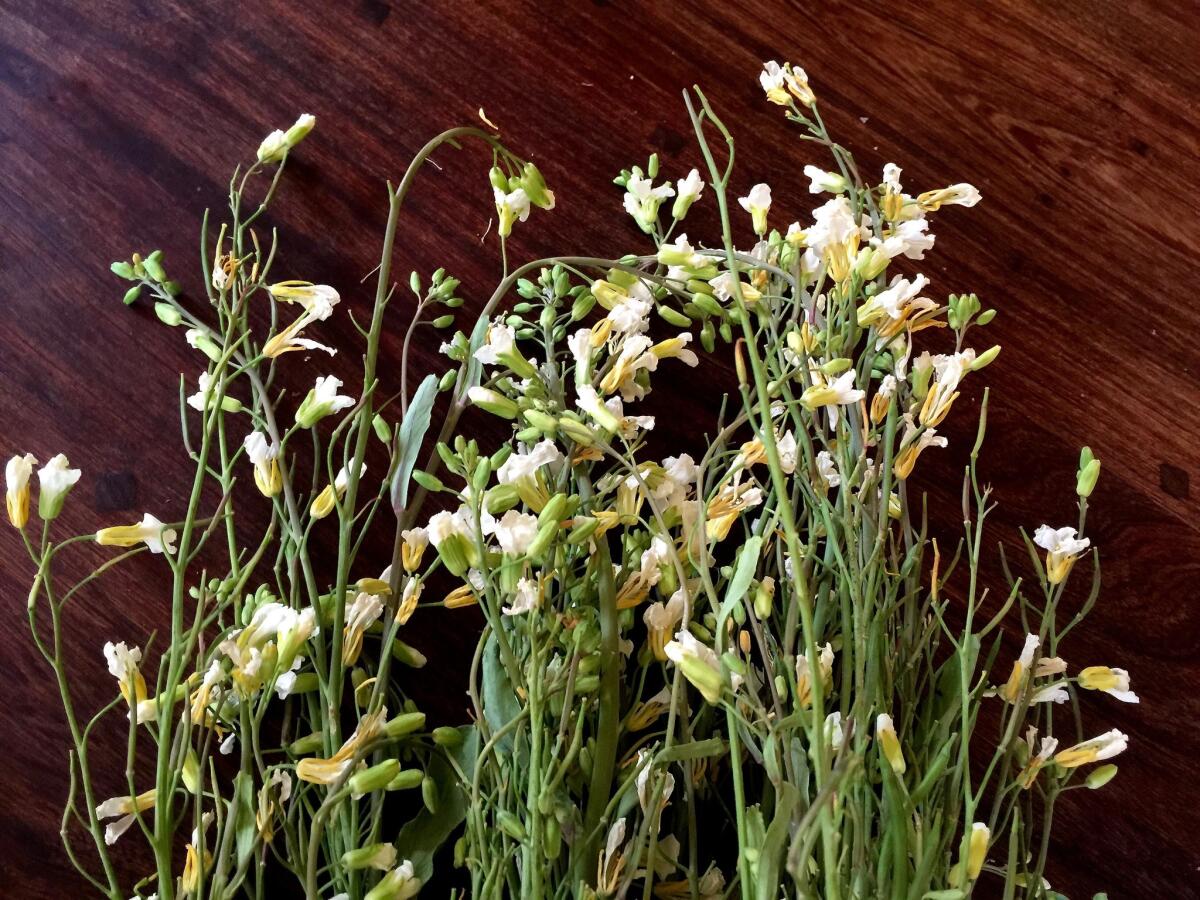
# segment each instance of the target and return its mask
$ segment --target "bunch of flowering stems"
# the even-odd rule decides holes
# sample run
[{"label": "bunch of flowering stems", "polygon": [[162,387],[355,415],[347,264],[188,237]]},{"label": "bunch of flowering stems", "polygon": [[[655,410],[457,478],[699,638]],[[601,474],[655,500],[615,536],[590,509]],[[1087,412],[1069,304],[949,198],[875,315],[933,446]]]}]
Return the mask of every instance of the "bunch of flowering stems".
[{"label": "bunch of flowering stems", "polygon": [[[908,480],[968,379],[998,356],[967,344],[996,314],[970,293],[933,300],[917,264],[933,246],[932,218],[943,206],[975,206],[980,193],[965,183],[910,196],[890,163],[877,183],[864,181],[849,153],[829,138],[803,70],[768,62],[759,78],[767,96],[835,168],[806,167],[811,193],[829,195],[808,222],[772,229],[771,188],[756,184],[734,203],[734,140],[697,88],[685,96],[703,167],[658,184],[658,159],[620,173],[625,209],[650,246],[616,260],[567,255],[510,266],[504,242],[520,221],[556,202],[538,171],[483,128],[453,128],[424,146],[394,189],[356,395],[326,375],[302,398],[291,398],[276,376],[332,350],[312,338],[341,298],[332,286],[275,277],[275,237],[264,247],[254,229],[311,117],[266,138],[254,163],[231,180],[228,223],[201,236],[208,304],[185,303],[157,253],[113,265],[141,296],[208,361],[194,393],[181,386],[184,443],[196,469],[190,500],[178,516],[54,540],[51,526],[78,474],[60,454],[39,471],[41,540],[29,536],[31,455],[8,463],[8,510],[37,568],[29,603],[32,635],[58,678],[73,744],[63,838],[72,862],[105,897],[126,898],[110,854],[122,830],[139,831],[154,853],[156,872],[132,887],[138,896],[266,896],[290,872],[309,899],[412,897],[432,875],[436,848],[455,836],[452,860],[475,898],[961,898],[989,878],[1005,897],[1056,897],[1044,879],[1054,807],[1061,793],[1110,781],[1127,736],[1085,731],[1076,696],[1087,689],[1136,703],[1126,671],[1098,664],[1071,671],[1059,646],[1097,600],[1100,569],[1083,527],[1100,464],[1085,447],[1077,479],[1078,525],[1023,534],[1028,563],[1000,562],[1008,584],[991,599],[980,572],[991,493],[976,472],[986,427],[986,391],[963,483],[962,534],[953,549],[938,547]],[[396,394],[381,385],[379,342],[395,300],[391,270],[397,215],[419,168],[437,148],[473,139],[492,149],[491,187],[503,273],[471,326],[441,344],[450,365],[409,390],[409,349],[428,329],[452,327],[459,283],[439,268],[427,284],[414,272]],[[173,575],[171,626],[151,680],[148,648],[106,644],[115,697],[86,722],[74,710],[61,640],[65,607],[116,564],[144,551],[162,555]],[[425,661],[402,637],[413,614],[446,616],[476,605],[486,622],[468,671],[437,673],[442,683],[461,678],[473,714],[470,725],[431,727],[402,692],[402,671]],[[699,450],[652,457],[647,439],[655,420],[636,408],[653,387],[696,365],[721,342],[732,346],[737,378]],[[88,740],[116,711],[128,714],[126,772],[92,773]],[[55,579],[55,557],[87,542],[129,548],[68,588]],[[681,230],[693,204],[714,203],[721,233],[694,245]],[[374,571],[359,557],[368,533],[383,528],[394,546],[390,567]],[[508,438],[493,446],[470,432],[469,409],[500,418]],[[1084,603],[1065,593],[1077,560],[1088,558],[1094,576]],[[336,534],[336,558],[316,555],[310,542],[320,528]],[[80,826],[91,836],[97,863],[85,864],[74,845]],[[242,195],[266,173],[272,180],[252,211]],[[438,433],[429,430],[439,393],[447,408]],[[1002,624],[1027,635],[1015,654]],[[247,512],[269,498],[269,523]]]}]

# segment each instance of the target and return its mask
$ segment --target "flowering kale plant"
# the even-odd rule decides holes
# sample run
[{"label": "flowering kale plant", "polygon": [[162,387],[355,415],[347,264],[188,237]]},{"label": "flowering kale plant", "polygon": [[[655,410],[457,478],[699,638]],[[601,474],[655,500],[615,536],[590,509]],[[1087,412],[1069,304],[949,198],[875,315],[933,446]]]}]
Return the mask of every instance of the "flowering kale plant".
[{"label": "flowering kale plant", "polygon": [[[8,517],[24,538],[35,572],[28,602],[31,633],[60,686],[73,748],[62,839],[73,864],[107,898],[277,896],[289,879],[309,898],[410,898],[434,877],[480,898],[964,898],[987,879],[1006,897],[1058,897],[1044,880],[1053,810],[1064,792],[1109,781],[1127,736],[1084,726],[1076,698],[1082,689],[1137,703],[1122,668],[1069,666],[1061,645],[1097,600],[1098,560],[1083,529],[1101,463],[1084,449],[1075,486],[1077,525],[1022,534],[1028,559],[1000,561],[1008,586],[988,592],[980,572],[991,493],[976,471],[986,425],[987,393],[963,481],[962,533],[950,548],[928,536],[923,500],[909,485],[923,454],[948,443],[938,431],[960,393],[1000,352],[974,343],[995,314],[970,293],[935,298],[920,265],[934,246],[934,216],[981,200],[969,183],[909,194],[896,164],[870,179],[827,133],[804,71],[770,62],[759,76],[766,95],[833,168],[804,167],[820,207],[784,228],[768,184],[737,189],[732,137],[698,89],[685,95],[702,167],[661,181],[657,156],[617,177],[643,246],[616,260],[572,255],[511,266],[503,247],[514,226],[556,202],[537,169],[480,126],[451,129],[424,146],[389,196],[389,215],[373,303],[360,318],[362,377],[347,389],[330,374],[293,397],[281,376],[335,351],[316,340],[342,299],[336,288],[298,279],[256,226],[312,116],[270,136],[231,182],[225,222],[203,226],[204,295],[187,301],[157,252],[112,265],[168,326],[180,328],[206,368],[180,390],[184,446],[195,467],[187,506],[76,537],[58,536],[53,523],[79,474],[60,453],[39,470],[38,529],[30,524],[31,455],[13,457],[7,467]],[[470,141],[487,146],[503,272],[473,323],[442,344],[446,370],[409,379],[411,340],[455,325],[461,284],[442,269],[397,288],[391,274],[396,221],[417,173],[436,149]],[[154,653],[130,640],[100,646],[114,680],[112,701],[98,711],[78,711],[61,642],[65,616],[113,566],[148,551],[172,573],[171,624]],[[466,616],[477,605],[483,628],[470,663],[433,675],[467,692],[470,723],[429,723],[403,690],[425,657],[404,639],[413,616]],[[721,345],[737,363],[726,403],[693,447],[659,458],[646,449],[655,421],[638,406]],[[117,727],[128,735],[125,772],[95,771],[88,758],[94,735]],[[73,585],[56,574],[56,561],[92,542],[118,551]],[[137,884],[123,884],[113,856],[140,839],[156,864]],[[682,229],[693,205],[714,205],[720,229],[705,240]],[[381,360],[381,334],[399,312],[408,324],[400,359]],[[368,535],[383,530],[395,551],[386,569],[360,552]],[[470,432],[471,408],[503,420],[498,445]],[[1064,593],[1078,562],[1095,574],[1082,605]],[[1026,636],[1019,651],[1001,626],[1013,621]],[[382,371],[399,373],[398,393],[387,396]],[[242,512],[269,503],[269,518]]]}]

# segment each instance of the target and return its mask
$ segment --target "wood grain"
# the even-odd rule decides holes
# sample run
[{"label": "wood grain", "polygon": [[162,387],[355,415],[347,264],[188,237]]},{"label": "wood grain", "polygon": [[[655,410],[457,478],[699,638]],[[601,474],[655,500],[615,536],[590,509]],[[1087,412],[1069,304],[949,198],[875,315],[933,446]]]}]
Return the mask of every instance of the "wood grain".
[{"label": "wood grain", "polygon": [[[355,311],[366,310],[385,212],[384,178],[396,178],[427,137],[486,110],[516,149],[540,163],[560,205],[518,230],[514,255],[627,251],[640,237],[621,215],[611,176],[657,149],[671,174],[696,164],[679,91],[699,82],[738,137],[738,188],[769,180],[786,222],[812,206],[800,168],[819,159],[761,99],[755,76],[762,58],[790,59],[808,69],[832,130],[869,172],[892,160],[904,166],[906,185],[975,182],[986,201],[974,210],[940,213],[929,273],[939,291],[975,290],[1002,313],[990,329],[1005,351],[986,374],[993,388],[986,470],[1000,503],[995,534],[1074,520],[1071,483],[1079,443],[1089,442],[1105,465],[1090,522],[1106,566],[1103,599],[1069,654],[1074,665],[1118,663],[1132,671],[1140,707],[1088,696],[1084,711],[1097,730],[1118,726],[1133,736],[1118,779],[1102,792],[1074,792],[1061,805],[1050,880],[1073,897],[1196,897],[1200,824],[1200,603],[1200,425],[1195,201],[1200,17],[1190,2],[1092,2],[957,4],[788,4],[412,3],[79,3],[9,0],[0,12],[0,450],[49,456],[63,449],[85,472],[63,522],[77,531],[182,506],[187,462],[178,441],[177,376],[198,366],[179,333],[160,327],[145,308],[124,309],[108,261],[160,246],[193,295],[201,285],[195,251],[203,207],[221,207],[227,176],[267,132],[307,110],[320,122],[290,170],[271,223],[280,229],[283,274],[334,283]],[[25,629],[28,562],[11,530],[0,533],[0,736],[0,894],[54,899],[80,888],[58,845],[58,816],[65,793],[66,734],[54,686]],[[479,244],[490,214],[481,154],[444,152],[413,194],[399,232],[397,271],[448,266],[479,304],[498,274],[493,243]],[[69,611],[66,650],[78,668],[77,704],[89,713],[112,691],[99,652],[107,638],[138,640],[166,622],[165,570],[138,559]],[[696,440],[714,414],[729,370],[711,365],[660,408],[661,441]],[[925,457],[924,482],[950,534],[977,393],[960,401],[948,451]],[[435,615],[414,619],[414,643],[451,672],[473,635]],[[461,684],[415,680],[414,691],[442,722],[462,719]],[[122,736],[110,735],[95,754],[103,790],[121,782]],[[344,316],[324,334],[349,348],[354,333]],[[86,547],[71,565],[86,572],[102,555]]]}]

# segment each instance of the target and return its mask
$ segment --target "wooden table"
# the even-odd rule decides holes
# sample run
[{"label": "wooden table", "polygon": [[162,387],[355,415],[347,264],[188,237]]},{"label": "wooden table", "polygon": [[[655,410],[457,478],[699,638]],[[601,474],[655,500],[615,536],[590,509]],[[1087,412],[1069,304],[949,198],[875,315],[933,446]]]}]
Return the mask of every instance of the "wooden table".
[{"label": "wooden table", "polygon": [[[925,267],[937,292],[975,290],[1002,313],[989,330],[1005,351],[985,375],[993,389],[985,472],[997,491],[996,533],[1011,544],[1016,527],[1074,521],[1072,481],[1078,445],[1089,442],[1105,465],[1089,528],[1105,557],[1105,592],[1088,626],[1065,652],[1073,666],[1114,663],[1132,671],[1140,707],[1089,694],[1084,711],[1095,731],[1119,726],[1133,737],[1118,778],[1102,792],[1075,791],[1061,804],[1050,879],[1075,899],[1107,888],[1113,897],[1197,897],[1200,730],[1200,530],[1196,255],[1197,97],[1200,93],[1199,17],[1191,3],[1093,2],[889,5],[825,3],[807,10],[779,3],[665,4],[409,4],[362,0],[337,11],[325,3],[184,4],[9,0],[0,14],[0,450],[48,457],[63,449],[85,472],[62,521],[78,531],[181,506],[188,467],[178,436],[177,373],[196,374],[195,354],[144,307],[125,309],[108,261],[158,247],[194,297],[201,283],[194,252],[203,207],[221,208],[228,175],[269,130],[311,111],[320,124],[295,158],[271,222],[280,228],[283,272],[338,285],[352,310],[366,309],[385,213],[384,185],[430,135],[486,112],[516,149],[538,161],[560,205],[518,229],[515,256],[581,251],[621,253],[640,246],[609,179],[656,149],[675,178],[697,163],[680,91],[698,82],[737,133],[740,188],[769,180],[785,223],[812,206],[801,166],[821,160],[762,99],[756,78],[761,59],[789,59],[808,69],[831,128],[869,173],[891,160],[903,165],[906,184],[927,188],[967,179],[983,190],[979,208],[939,213],[937,247]],[[9,528],[2,541],[0,894],[55,899],[79,887],[57,841],[66,765],[66,732],[53,683],[25,630],[28,559]],[[450,268],[478,304],[496,279],[495,243],[479,244],[491,213],[482,152],[442,152],[413,194],[400,229],[396,270]],[[88,712],[112,694],[99,649],[107,638],[139,641],[166,621],[165,570],[141,558],[82,599],[67,619],[66,649],[77,665],[77,703]],[[974,378],[949,427],[951,448],[925,457],[923,483],[944,511],[936,524],[953,535],[957,484],[973,431]],[[661,439],[694,439],[711,419],[730,371],[710,364],[659,413]],[[414,619],[412,641],[449,668],[475,637],[433,615]],[[445,722],[462,720],[461,684],[420,684],[413,689]],[[94,761],[120,783],[122,736],[113,734]],[[323,334],[350,348],[354,332],[341,314]],[[102,558],[94,548],[79,553],[82,571]]]}]

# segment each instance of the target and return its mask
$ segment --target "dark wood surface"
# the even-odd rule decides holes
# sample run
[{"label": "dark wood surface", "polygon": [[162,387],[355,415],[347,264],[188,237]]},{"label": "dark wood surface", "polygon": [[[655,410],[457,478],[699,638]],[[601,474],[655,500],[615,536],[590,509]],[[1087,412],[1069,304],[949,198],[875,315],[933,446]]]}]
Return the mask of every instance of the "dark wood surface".
[{"label": "dark wood surface", "polygon": [[[656,148],[675,178],[696,162],[679,91],[699,82],[737,134],[740,188],[769,180],[784,223],[812,206],[801,166],[821,161],[762,99],[755,77],[762,58],[790,59],[808,69],[831,128],[869,173],[894,160],[913,186],[971,180],[986,198],[978,208],[939,213],[937,247],[925,269],[940,292],[975,290],[1002,313],[990,329],[1005,351],[985,375],[993,390],[985,472],[997,490],[997,532],[1074,521],[1072,478],[1079,444],[1089,442],[1105,465],[1090,524],[1106,565],[1102,603],[1066,653],[1073,665],[1118,664],[1132,671],[1140,707],[1089,694],[1084,711],[1095,731],[1119,726],[1133,738],[1117,779],[1102,792],[1074,791],[1060,805],[1050,880],[1072,897],[1195,897],[1200,876],[1200,602],[1200,429],[1196,228],[1197,97],[1200,93],[1200,18],[1193,3],[1111,2],[788,5],[738,2],[705,5],[396,3],[75,3],[5,0],[0,18],[0,451],[64,452],[85,471],[63,522],[78,531],[181,507],[188,464],[178,441],[177,376],[198,366],[179,332],[160,327],[146,308],[126,309],[107,262],[160,246],[194,297],[201,284],[194,251],[203,207],[221,208],[227,176],[269,130],[311,111],[320,123],[290,168],[272,223],[282,231],[280,272],[335,284],[353,311],[366,310],[385,212],[384,185],[430,135],[487,111],[516,150],[539,161],[560,203],[518,229],[514,254],[623,252],[641,246],[609,179]],[[0,535],[0,895],[54,899],[78,891],[56,834],[65,787],[66,733],[51,677],[29,643],[24,615],[29,563],[7,526]],[[494,243],[479,244],[490,215],[483,153],[444,151],[413,193],[400,229],[396,270],[450,268],[475,304],[489,293],[497,272]],[[112,691],[99,651],[106,638],[139,641],[166,621],[165,569],[139,558],[82,599],[66,624],[80,708],[89,712]],[[712,418],[729,371],[708,365],[660,407],[661,440],[694,440]],[[959,402],[949,450],[923,457],[923,480],[945,528],[953,530],[958,475],[970,438],[972,394]],[[470,630],[433,615],[413,620],[413,641],[450,672],[473,640]],[[442,722],[462,719],[462,684],[443,674],[413,686]],[[97,753],[101,790],[118,788],[122,737],[113,734]],[[349,348],[353,330],[341,313],[325,333]],[[84,572],[103,557],[90,547],[72,565]]]}]

